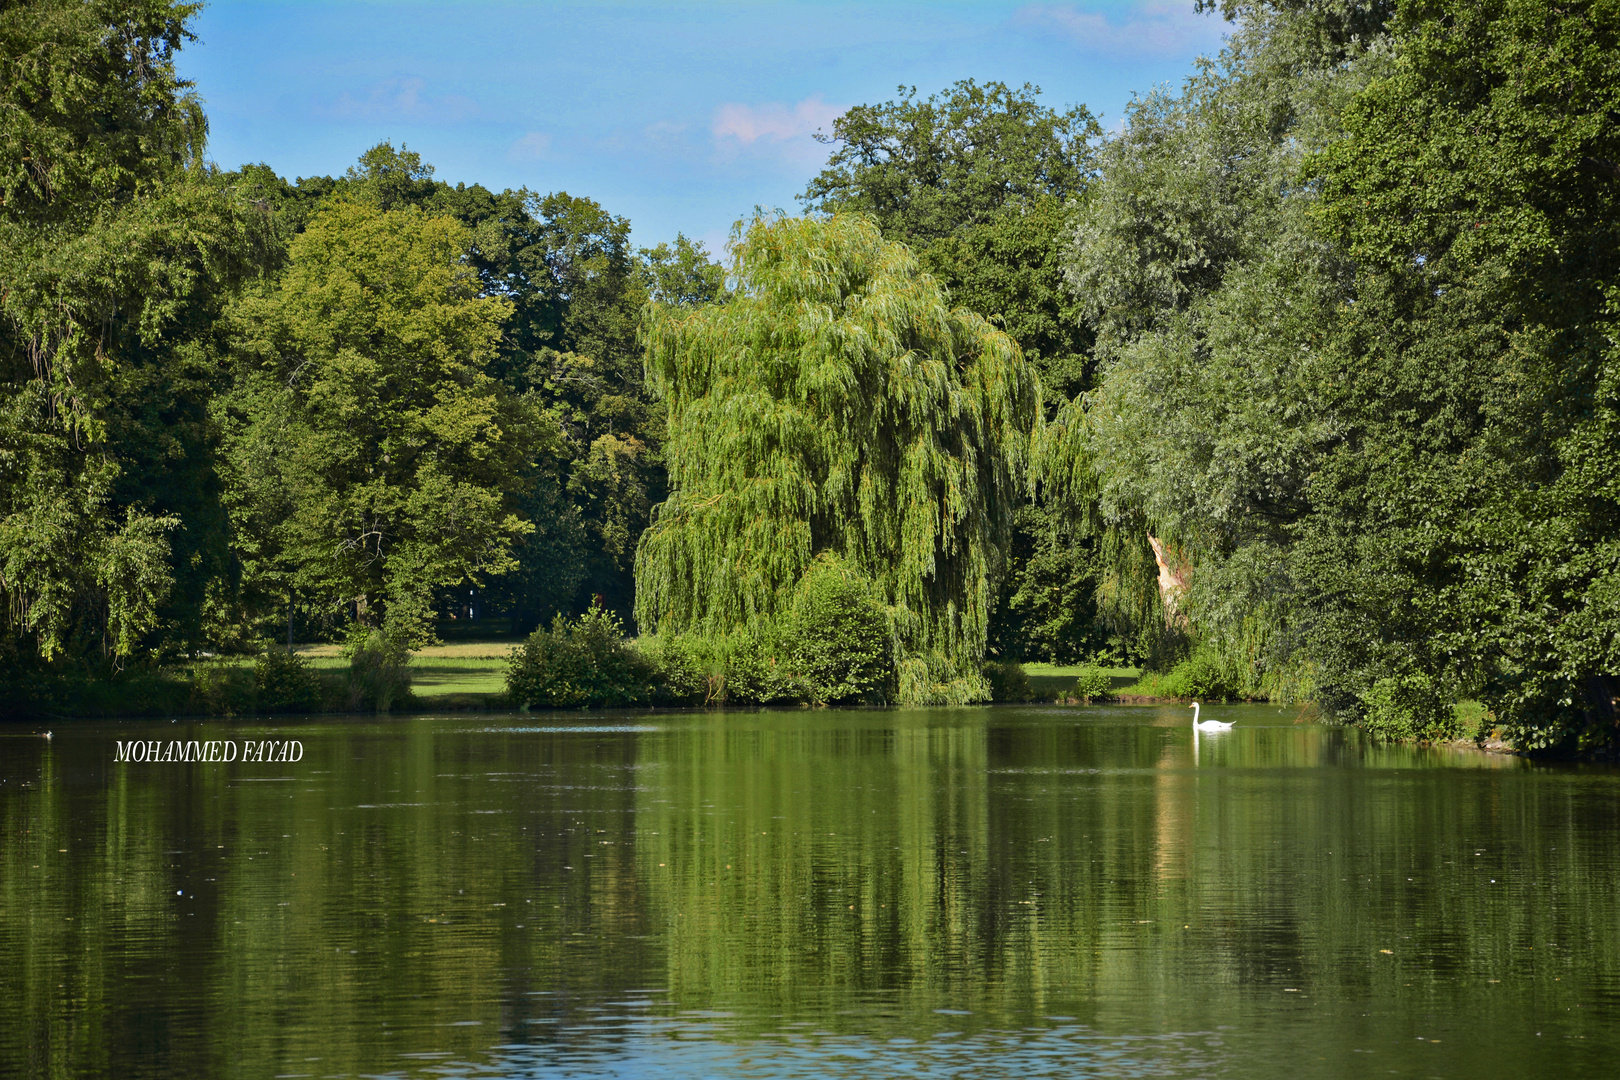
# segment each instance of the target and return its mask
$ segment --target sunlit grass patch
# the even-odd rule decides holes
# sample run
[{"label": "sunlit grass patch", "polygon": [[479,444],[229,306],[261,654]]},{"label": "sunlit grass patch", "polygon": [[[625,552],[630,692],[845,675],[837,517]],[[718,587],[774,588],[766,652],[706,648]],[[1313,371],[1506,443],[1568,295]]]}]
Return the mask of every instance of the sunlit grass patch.
[{"label": "sunlit grass patch", "polygon": [[1489,735],[1494,725],[1494,717],[1485,705],[1477,701],[1468,700],[1457,703],[1453,706],[1457,723],[1458,738],[1476,739],[1483,735]]},{"label": "sunlit grass patch", "polygon": [[[490,696],[503,694],[505,690],[505,670],[514,642],[501,641],[444,643],[412,651],[409,669],[413,693],[419,697],[439,698],[448,695]],[[328,671],[346,670],[349,662],[339,644],[304,644],[295,646],[295,652],[317,670]]]},{"label": "sunlit grass patch", "polygon": [[1098,669],[1107,674],[1116,693],[1123,687],[1131,685],[1140,675],[1139,669],[1132,667],[1107,667],[1095,668],[1089,665],[1057,665],[1038,663],[1023,664],[1031,690],[1038,699],[1047,700],[1067,696],[1073,689],[1081,673]]},{"label": "sunlit grass patch", "polygon": [[486,660],[504,664],[511,652],[521,644],[506,639],[506,641],[445,643],[413,651],[413,658],[452,658],[462,661]]},{"label": "sunlit grass patch", "polygon": [[415,656],[411,665],[412,691],[419,696],[436,696],[446,694],[501,694],[505,688],[505,660],[468,660]]},{"label": "sunlit grass patch", "polygon": [[1029,676],[1076,678],[1082,672],[1092,670],[1101,670],[1116,678],[1136,679],[1139,675],[1141,669],[1133,667],[1095,667],[1083,664],[1071,665],[1056,665],[1040,663],[1026,663],[1022,665]]}]

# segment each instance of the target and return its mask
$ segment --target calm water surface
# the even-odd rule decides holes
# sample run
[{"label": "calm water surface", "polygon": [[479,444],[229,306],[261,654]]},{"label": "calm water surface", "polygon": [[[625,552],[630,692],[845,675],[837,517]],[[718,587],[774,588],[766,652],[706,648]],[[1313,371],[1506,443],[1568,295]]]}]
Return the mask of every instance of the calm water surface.
[{"label": "calm water surface", "polygon": [[[1611,1077],[1620,1073],[1620,773],[1447,750],[1367,746],[1355,731],[1298,723],[1291,712],[1245,705],[1209,711],[1238,725],[1194,747],[1186,709],[1037,707],[925,711],[471,717],[211,723],[58,724],[53,741],[0,730],[0,1075],[159,1077],[884,1077]],[[118,738],[299,739],[304,760],[286,764],[115,764]]]}]

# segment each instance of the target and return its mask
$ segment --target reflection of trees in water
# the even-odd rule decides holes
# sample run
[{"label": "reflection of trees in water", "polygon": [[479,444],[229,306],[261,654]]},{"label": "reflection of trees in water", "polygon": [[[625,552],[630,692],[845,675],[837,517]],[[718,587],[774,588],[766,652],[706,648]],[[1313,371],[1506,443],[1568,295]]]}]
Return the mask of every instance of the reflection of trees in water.
[{"label": "reflection of trees in water", "polygon": [[228,1075],[245,1062],[295,1063],[317,1055],[328,1070],[365,1071],[417,1049],[475,1056],[502,1040],[597,1046],[624,1034],[580,1027],[583,1011],[651,987],[674,1009],[735,1009],[738,1035],[804,1017],[826,1030],[901,1035],[1035,1023],[1053,1011],[1125,1032],[1161,1023],[1191,1030],[1237,1023],[1290,988],[1358,1014],[1375,994],[1395,1017],[1491,984],[1494,998],[1466,1001],[1482,1022],[1527,1007],[1514,978],[1548,1000],[1619,982],[1620,928],[1612,886],[1619,812],[1611,773],[1531,770],[1511,761],[1438,771],[1439,752],[1362,747],[1340,728],[1243,728],[1206,742],[1196,769],[1184,723],[1034,721],[1008,709],[952,712],[732,714],[677,716],[644,733],[456,730],[432,719],[306,729],[306,757],[287,782],[250,782],[243,767],[108,768],[97,738],[26,747],[40,769],[32,787],[0,786],[0,952],[0,1062],[27,1051],[45,1072],[138,1051],[176,1075]]},{"label": "reflection of trees in water", "polygon": [[138,1060],[168,1075],[225,1076],[259,1064],[317,1057],[333,1071],[367,1071],[407,1050],[478,1053],[498,1030],[527,1037],[523,1020],[563,1003],[610,997],[652,967],[631,845],[600,842],[625,835],[632,822],[635,741],[496,735],[445,738],[442,721],[415,719],[364,729],[332,727],[304,731],[305,762],[257,776],[292,775],[292,782],[259,782],[253,769],[200,766],[108,770],[101,739],[58,740],[55,759],[82,753],[70,769],[48,770],[31,792],[0,791],[0,815],[9,836],[30,835],[36,840],[0,847],[0,946],[19,963],[0,964],[0,1034],[0,1063],[26,1045],[52,1076],[69,1062]]},{"label": "reflection of trees in water", "polygon": [[638,844],[641,865],[650,876],[652,904],[669,925],[669,986],[682,1001],[788,1003],[866,990],[952,979],[978,965],[968,945],[985,929],[977,897],[987,853],[983,730],[919,725],[891,730],[808,727],[797,717],[781,724],[721,716],[701,727],[672,730],[654,738],[669,766],[668,785],[646,791],[637,826],[649,836]]}]

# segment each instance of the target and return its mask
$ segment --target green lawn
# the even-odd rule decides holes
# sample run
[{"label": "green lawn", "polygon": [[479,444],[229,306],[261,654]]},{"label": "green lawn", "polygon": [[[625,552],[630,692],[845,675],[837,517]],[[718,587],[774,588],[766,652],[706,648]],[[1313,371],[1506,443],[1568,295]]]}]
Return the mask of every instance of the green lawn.
[{"label": "green lawn", "polygon": [[[412,652],[412,690],[418,698],[427,699],[466,695],[481,697],[503,693],[505,665],[514,643],[510,640],[500,641],[446,643]],[[1024,664],[1032,691],[1040,698],[1059,697],[1071,689],[1083,665]],[[305,645],[296,647],[296,652],[318,669],[337,670],[348,666],[338,645]],[[1110,676],[1115,690],[1133,685],[1139,677],[1139,670],[1131,667],[1103,668]]]},{"label": "green lawn", "polygon": [[1485,705],[1477,701],[1467,700],[1456,704],[1454,708],[1458,723],[1459,738],[1474,739],[1484,736],[1491,736],[1494,726],[1494,718]]},{"label": "green lawn", "polygon": [[[453,642],[413,651],[411,667],[413,692],[420,699],[459,697],[483,698],[504,693],[504,676],[507,657],[516,644],[509,639],[483,642]],[[1031,688],[1039,699],[1060,698],[1071,689],[1084,665],[1023,664]],[[348,663],[338,645],[298,645],[294,650],[316,669],[334,671],[345,669]],[[1109,675],[1115,691],[1135,685],[1140,675],[1139,669],[1130,667],[1102,668]]]},{"label": "green lawn", "polygon": [[[1029,663],[1022,665],[1028,677],[1031,690],[1040,698],[1056,697],[1072,689],[1075,681],[1082,670],[1086,670],[1086,665],[1056,665],[1037,663]],[[1139,669],[1131,667],[1105,667],[1101,669],[1109,674],[1114,690],[1133,684],[1139,676]]]},{"label": "green lawn", "polygon": [[[457,641],[413,651],[411,665],[412,689],[417,697],[426,699],[465,695],[482,696],[501,694],[505,690],[504,675],[508,655],[516,643],[507,640],[478,642]],[[297,654],[319,670],[340,670],[349,666],[338,645],[302,645],[294,647]]]},{"label": "green lawn", "polygon": [[455,658],[422,656],[414,656],[411,666],[413,691],[419,698],[452,694],[497,694],[505,691],[504,677],[506,661],[501,659]]}]

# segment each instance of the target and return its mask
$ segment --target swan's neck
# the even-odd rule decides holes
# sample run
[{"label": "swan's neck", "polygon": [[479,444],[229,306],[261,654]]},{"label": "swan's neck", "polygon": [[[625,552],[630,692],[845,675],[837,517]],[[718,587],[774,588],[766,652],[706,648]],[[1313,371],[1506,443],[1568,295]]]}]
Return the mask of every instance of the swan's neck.
[{"label": "swan's neck", "polygon": [[1193,723],[1196,727],[1199,722],[1199,714],[1200,704],[1195,702],[1193,705],[1194,712]]}]

